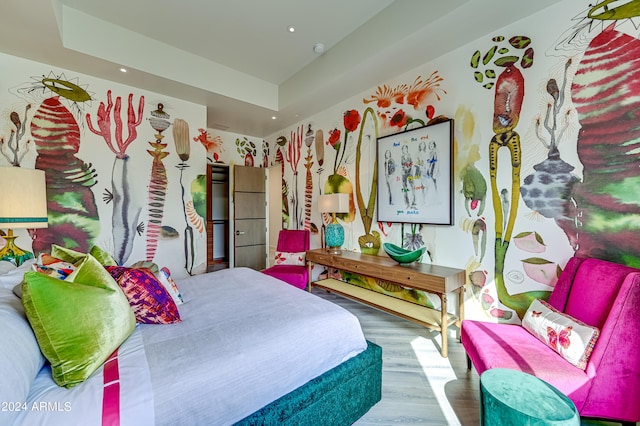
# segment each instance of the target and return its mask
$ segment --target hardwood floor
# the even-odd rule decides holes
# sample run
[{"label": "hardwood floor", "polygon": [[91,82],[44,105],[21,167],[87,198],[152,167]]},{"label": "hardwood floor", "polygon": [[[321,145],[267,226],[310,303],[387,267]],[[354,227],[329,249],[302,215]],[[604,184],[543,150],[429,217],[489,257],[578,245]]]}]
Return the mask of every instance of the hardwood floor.
[{"label": "hardwood floor", "polygon": [[[463,348],[454,334],[449,336],[449,358],[444,358],[439,354],[440,335],[425,328],[394,316],[359,303],[316,288],[312,292],[345,308],[358,317],[366,338],[383,348],[382,400],[354,424],[358,426],[439,425],[453,426],[480,425],[479,378],[475,370],[467,370],[466,356]],[[619,426],[615,423],[582,419],[581,425]]]},{"label": "hardwood floor", "polygon": [[440,335],[416,324],[364,305],[319,289],[314,289],[313,293],[346,308],[357,316],[367,339],[383,347],[383,391],[382,400],[354,424],[360,426],[403,425],[479,425],[479,381],[476,372],[467,370],[465,353],[459,341],[452,335],[449,340],[449,358],[443,358],[439,352]]}]

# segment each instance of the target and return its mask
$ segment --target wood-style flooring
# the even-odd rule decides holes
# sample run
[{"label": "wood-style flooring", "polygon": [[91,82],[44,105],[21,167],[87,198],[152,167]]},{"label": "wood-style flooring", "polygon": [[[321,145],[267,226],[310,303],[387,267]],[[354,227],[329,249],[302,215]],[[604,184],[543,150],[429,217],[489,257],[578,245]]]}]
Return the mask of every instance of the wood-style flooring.
[{"label": "wood-style flooring", "polygon": [[[383,348],[382,400],[354,424],[358,426],[439,425],[480,425],[479,378],[475,370],[467,370],[466,356],[463,348],[456,336],[451,334],[449,340],[449,358],[443,358],[440,354],[440,334],[408,321],[340,296],[315,288],[312,292],[345,308],[358,317],[366,338]],[[619,425],[619,423],[600,422],[583,419],[582,425]]]},{"label": "wood-style flooring", "polygon": [[443,358],[439,352],[440,335],[414,323],[337,295],[315,288],[312,292],[345,308],[357,316],[367,339],[383,348],[383,379],[382,400],[354,424],[360,426],[403,425],[479,425],[479,380],[476,372],[467,370],[464,349],[454,335],[449,340],[449,358]]}]

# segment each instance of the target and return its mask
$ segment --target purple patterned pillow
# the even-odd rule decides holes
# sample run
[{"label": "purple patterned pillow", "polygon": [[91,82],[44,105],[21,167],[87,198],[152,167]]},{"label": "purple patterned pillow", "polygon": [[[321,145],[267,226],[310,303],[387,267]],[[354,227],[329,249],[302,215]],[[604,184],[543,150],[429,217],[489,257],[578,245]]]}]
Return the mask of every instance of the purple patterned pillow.
[{"label": "purple patterned pillow", "polygon": [[153,273],[147,269],[139,269],[116,266],[105,267],[110,274],[118,283],[127,297],[129,303],[133,310],[138,323],[155,324],[167,324],[179,322],[181,321],[178,309],[173,299],[162,284],[158,281]]}]

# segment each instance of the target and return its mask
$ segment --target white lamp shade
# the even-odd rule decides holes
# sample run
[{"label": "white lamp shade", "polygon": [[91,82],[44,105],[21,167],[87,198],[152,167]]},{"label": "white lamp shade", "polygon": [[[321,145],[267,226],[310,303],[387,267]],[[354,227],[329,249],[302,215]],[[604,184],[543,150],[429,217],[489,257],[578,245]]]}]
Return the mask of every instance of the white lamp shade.
[{"label": "white lamp shade", "polygon": [[48,226],[47,211],[46,183],[44,171],[35,169],[27,169],[19,167],[0,167],[0,228],[44,228]]},{"label": "white lamp shade", "polygon": [[349,194],[337,193],[333,194],[320,195],[318,199],[318,210],[323,213],[349,213]]}]

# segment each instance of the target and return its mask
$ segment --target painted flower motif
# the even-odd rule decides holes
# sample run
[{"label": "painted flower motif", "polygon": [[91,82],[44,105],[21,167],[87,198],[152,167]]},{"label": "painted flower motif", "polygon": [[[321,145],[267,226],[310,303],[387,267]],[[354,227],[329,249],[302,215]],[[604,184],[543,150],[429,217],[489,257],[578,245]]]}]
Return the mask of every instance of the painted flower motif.
[{"label": "painted flower motif", "polygon": [[[331,143],[334,138],[338,139],[341,133],[336,129],[330,132],[330,137],[329,142],[337,152],[336,158],[334,164],[334,174],[337,173],[339,166],[341,165],[346,153],[349,133],[354,132],[360,124],[361,120],[361,116],[357,110],[347,110],[343,115],[343,123],[345,128],[344,139],[344,144],[341,145],[339,142]],[[342,148],[342,152],[340,155],[340,148]]]},{"label": "painted flower motif", "polygon": [[425,112],[426,115],[429,120],[433,118],[435,114],[435,107],[431,104],[427,106]]},{"label": "painted flower motif", "polygon": [[361,119],[359,112],[356,110],[349,110],[344,113],[343,120],[345,129],[347,133],[355,131],[358,127],[360,123]]},{"label": "painted flower motif", "polygon": [[401,128],[405,126],[409,118],[405,113],[404,110],[399,110],[395,112],[395,114],[391,117],[390,121],[390,125],[396,127]]},{"label": "painted flower motif", "polygon": [[329,131],[330,136],[328,140],[325,144],[330,145],[337,151],[340,149],[341,141],[340,143],[340,138],[341,132],[339,129],[335,128],[335,129]]}]

